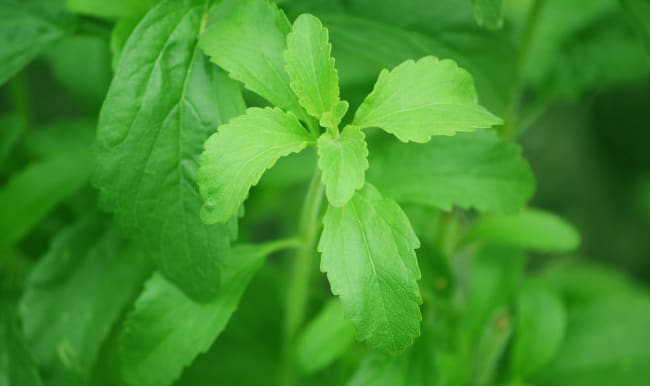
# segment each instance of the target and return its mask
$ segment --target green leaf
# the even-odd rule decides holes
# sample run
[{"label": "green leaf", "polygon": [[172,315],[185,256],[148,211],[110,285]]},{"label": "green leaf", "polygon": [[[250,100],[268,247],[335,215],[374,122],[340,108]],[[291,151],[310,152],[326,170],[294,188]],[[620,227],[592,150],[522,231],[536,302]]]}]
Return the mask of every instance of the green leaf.
[{"label": "green leaf", "polygon": [[151,268],[151,262],[125,241],[110,225],[106,227],[106,218],[88,218],[61,232],[53,241],[49,250],[30,274],[25,293],[20,305],[20,314],[24,323],[25,335],[40,366],[48,372],[50,379],[61,385],[87,384],[101,347],[115,323],[138,290]]},{"label": "green leaf", "polygon": [[116,22],[111,33],[110,40],[110,48],[112,56],[111,64],[114,71],[117,69],[120,57],[128,39],[142,19],[142,15],[135,16],[123,17]]},{"label": "green leaf", "polygon": [[[0,329],[3,329],[6,341],[8,373],[8,378],[7,380],[9,385],[31,386],[41,386],[42,382],[32,356],[26,343],[18,321],[15,317],[14,311],[10,310],[5,317],[4,326],[0,323]],[[3,349],[2,344],[2,338],[0,341],[0,349]],[[0,332],[0,339],[3,335]],[[0,374],[1,379],[3,374]]]},{"label": "green leaf", "polygon": [[329,41],[328,32],[322,25],[318,18],[308,14],[302,14],[294,21],[292,32],[287,35],[287,50],[283,53],[286,64],[286,69],[290,79],[290,87],[297,96],[300,103],[311,116],[320,119],[324,113],[332,111],[339,102],[339,93],[338,74],[335,67],[334,60],[331,56],[331,45]]},{"label": "green leaf", "polygon": [[327,274],[333,294],[340,296],[347,318],[354,324],[359,340],[366,341],[375,348],[392,353],[401,351],[412,344],[414,338],[419,336],[421,319],[419,307],[421,300],[417,284],[420,273],[414,249],[419,247],[419,240],[412,229],[408,219],[399,206],[391,200],[382,198],[378,191],[367,183],[346,205],[340,208],[329,206],[323,220],[324,227],[318,249],[322,253],[321,270]]},{"label": "green leaf", "polygon": [[127,381],[131,384],[142,386],[162,386],[169,385],[181,374],[182,368],[192,362],[197,355],[207,350],[225,328],[250,280],[260,267],[270,250],[268,246],[238,246],[232,248],[224,260],[223,281],[216,298],[209,302],[201,304],[194,302],[161,276],[156,274],[146,283],[144,291],[136,302],[134,310],[128,315],[121,338],[121,351],[123,372]]},{"label": "green leaf", "polygon": [[645,41],[646,45],[646,49],[650,52],[650,1],[646,0],[619,0],[627,12],[629,17],[632,18]]},{"label": "green leaf", "polygon": [[224,2],[220,11],[222,18],[202,34],[200,41],[201,48],[210,57],[212,61],[227,71],[231,77],[242,82],[246,88],[260,95],[276,106],[295,113],[301,120],[306,117],[289,85],[289,77],[285,70],[285,63],[282,55],[286,47],[286,35],[291,31],[291,26],[284,13],[268,0],[243,0],[234,2]]},{"label": "green leaf", "polygon": [[347,126],[336,138],[329,133],[324,133],[317,141],[319,160],[318,165],[322,172],[322,180],[326,188],[326,193],[329,203],[336,207],[342,206],[350,200],[355,191],[363,187],[365,180],[365,172],[368,167],[368,151],[364,133],[356,126]]},{"label": "green leaf", "polygon": [[245,110],[239,87],[223,73],[210,64],[198,48],[197,38],[206,15],[205,2],[200,0],[164,0],[150,11],[135,29],[124,48],[115,76],[101,111],[97,137],[98,167],[95,184],[100,190],[103,204],[113,210],[126,232],[137,240],[156,261],[162,274],[195,299],[208,300],[215,296],[219,288],[220,256],[226,253],[235,228],[235,219],[224,225],[205,226],[199,219],[201,200],[195,181],[200,150],[207,137],[221,124]]},{"label": "green leaf", "polygon": [[198,175],[198,182],[201,193],[205,202],[201,210],[201,217],[205,223],[223,222],[235,215],[246,198],[251,187],[257,183],[265,171],[274,165],[279,158],[302,150],[313,140],[293,114],[284,112],[277,108],[249,108],[244,115],[239,116],[223,126],[206,141],[204,151],[201,157],[201,165]]},{"label": "green leaf", "polygon": [[521,288],[517,304],[516,317],[515,338],[511,353],[512,371],[519,379],[524,379],[541,369],[553,358],[560,346],[564,337],[566,326],[566,311],[562,301],[557,294],[542,284],[534,281],[529,281]]},{"label": "green leaf", "polygon": [[567,333],[559,351],[550,364],[541,369],[537,377],[531,380],[535,384],[565,386],[617,386],[621,385],[632,386],[645,386],[650,376],[650,346],[648,342],[648,327],[650,323],[650,298],[646,295],[614,294],[589,304],[569,310]]},{"label": "green leaf", "polygon": [[23,169],[14,174],[0,192],[0,247],[10,245],[19,241],[52,210],[63,201],[70,197],[88,182],[92,170],[92,157],[89,149],[77,149],[67,154],[56,154],[37,162],[33,162]]},{"label": "green leaf", "polygon": [[18,141],[25,128],[26,123],[23,119],[16,115],[8,115],[0,117],[0,169],[4,164],[5,162],[11,154],[14,147]]},{"label": "green leaf", "polygon": [[397,201],[429,206],[449,211],[454,206],[477,209],[488,212],[514,212],[523,208],[534,192],[535,182],[531,171],[518,146],[501,140],[495,134],[485,131],[480,131],[475,133],[460,133],[452,137],[434,137],[428,144],[405,144],[393,142],[387,148],[373,153],[367,179],[378,186],[383,193]]},{"label": "green leaf", "polygon": [[473,4],[474,14],[475,19],[478,25],[485,28],[493,30],[501,28],[503,23],[503,0],[472,0]]},{"label": "green leaf", "polygon": [[103,0],[65,0],[66,7],[76,13],[86,14],[99,17],[108,18],[117,18],[142,14],[152,7],[156,2],[156,0],[113,0],[109,1]]},{"label": "green leaf", "polygon": [[501,120],[479,105],[471,75],[451,60],[439,60],[431,55],[416,61],[410,60],[402,63],[390,71],[385,70],[381,72],[373,90],[358,109],[353,123],[363,128],[378,127],[394,135],[402,141],[427,142],[434,135],[452,135],[464,131],[472,131],[478,128],[485,128],[501,124]]},{"label": "green leaf", "polygon": [[537,209],[528,209],[512,215],[501,215],[485,216],[480,219],[471,233],[470,237],[483,241],[505,244],[541,252],[563,252],[575,250],[580,244],[580,236],[578,232],[572,225],[561,218],[551,213]]},{"label": "green leaf", "polygon": [[0,46],[0,86],[25,66],[42,51],[47,48],[54,42],[72,32],[75,26],[75,19],[70,15],[63,12],[56,2],[32,2],[24,0],[0,0]]},{"label": "green leaf", "polygon": [[344,311],[339,301],[330,301],[306,327],[304,331],[297,341],[297,351],[298,363],[302,371],[308,375],[323,369],[328,366],[344,353],[354,340],[354,328],[349,321],[344,319]]}]

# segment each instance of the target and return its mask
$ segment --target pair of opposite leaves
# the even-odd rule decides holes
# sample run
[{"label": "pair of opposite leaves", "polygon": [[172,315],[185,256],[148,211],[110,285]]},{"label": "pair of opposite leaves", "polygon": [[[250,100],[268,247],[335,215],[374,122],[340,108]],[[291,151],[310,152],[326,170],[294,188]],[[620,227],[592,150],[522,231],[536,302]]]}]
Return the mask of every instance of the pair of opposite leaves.
[{"label": "pair of opposite leaves", "polygon": [[[396,203],[383,197],[375,188],[365,182],[368,152],[363,129],[378,127],[394,135],[403,142],[428,142],[433,135],[453,135],[457,132],[500,124],[500,120],[478,104],[471,76],[452,61],[429,57],[402,63],[391,71],[382,71],[372,92],[359,107],[351,124],[339,131],[338,125],[348,109],[348,102],[340,100],[338,79],[327,31],[316,17],[306,14],[299,16],[292,26],[276,7],[264,1],[246,1],[220,22],[204,32],[200,44],[204,51],[233,77],[277,106],[273,108],[252,108],[224,125],[206,141],[200,164],[198,183],[204,202],[200,215],[206,223],[226,222],[235,215],[247,196],[250,189],[278,159],[312,145],[317,146],[322,179],[330,205],[323,220],[324,228],[318,249],[322,253],[321,270],[327,272],[333,294],[340,296],[346,315],[354,323],[359,338],[384,351],[396,352],[408,346],[419,333],[421,299],[416,285],[420,275],[414,250],[419,247],[419,242],[406,216]],[[233,24],[256,25],[248,33],[266,31],[265,46],[233,48]],[[240,58],[263,61],[255,74]],[[227,55],[232,49],[249,50],[246,55]],[[316,121],[327,130],[321,135],[316,127]]]}]

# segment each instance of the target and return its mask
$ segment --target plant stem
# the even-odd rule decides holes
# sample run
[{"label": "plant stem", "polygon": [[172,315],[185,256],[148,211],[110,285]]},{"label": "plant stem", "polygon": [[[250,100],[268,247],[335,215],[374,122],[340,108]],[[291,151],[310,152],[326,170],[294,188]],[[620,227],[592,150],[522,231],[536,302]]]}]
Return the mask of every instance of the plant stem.
[{"label": "plant stem", "polygon": [[545,0],[534,0],[529,11],[519,51],[515,79],[512,90],[510,101],[505,113],[505,122],[501,132],[501,136],[506,139],[511,139],[518,134],[518,111],[520,107],[521,98],[525,85],[525,76],[532,44],[544,5]]},{"label": "plant stem", "polygon": [[282,383],[287,386],[295,385],[295,368],[294,364],[295,352],[295,342],[296,336],[303,322],[309,298],[309,287],[315,253],[315,246],[320,226],[320,215],[323,199],[324,187],[321,181],[321,175],[318,170],[313,176],[305,199],[299,227],[299,233],[303,243],[297,254],[293,263],[291,275],[289,281],[285,312],[285,321]]}]

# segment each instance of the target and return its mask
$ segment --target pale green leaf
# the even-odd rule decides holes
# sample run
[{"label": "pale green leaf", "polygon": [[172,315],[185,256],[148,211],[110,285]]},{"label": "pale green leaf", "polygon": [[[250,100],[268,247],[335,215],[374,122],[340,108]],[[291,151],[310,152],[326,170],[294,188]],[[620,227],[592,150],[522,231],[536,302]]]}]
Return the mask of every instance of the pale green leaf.
[{"label": "pale green leaf", "polygon": [[222,2],[221,19],[203,33],[200,40],[200,47],[210,57],[212,61],[227,71],[231,77],[242,82],[246,88],[260,95],[276,106],[293,112],[301,119],[305,118],[303,111],[289,85],[289,77],[285,70],[285,63],[282,55],[286,47],[286,35],[291,31],[291,26],[284,13],[268,0],[239,0],[235,2]]},{"label": "pale green leaf", "polygon": [[542,252],[564,252],[576,249],[580,243],[580,236],[577,230],[569,223],[560,217],[551,213],[537,209],[527,209],[512,215],[495,215],[482,217],[478,222],[472,232],[471,237],[486,242],[494,242]]},{"label": "pale green leaf", "polygon": [[342,206],[348,202],[356,190],[364,186],[365,178],[365,172],[368,167],[368,151],[364,133],[357,126],[347,126],[337,138],[328,133],[322,134],[317,143],[319,159],[318,165],[322,172],[322,180],[325,186],[327,198],[331,205],[338,207]]},{"label": "pale green leaf", "polygon": [[373,90],[358,109],[353,123],[363,128],[378,127],[394,135],[402,141],[427,142],[434,135],[452,135],[464,131],[472,131],[478,128],[485,128],[500,124],[501,120],[479,105],[472,77],[468,72],[458,67],[453,60],[439,60],[431,55],[417,61],[407,60],[390,71],[385,70],[381,72]]},{"label": "pale green leaf", "polygon": [[113,80],[101,112],[97,136],[97,163],[96,184],[100,191],[103,204],[113,210],[126,232],[137,240],[156,261],[161,272],[190,296],[203,300],[214,298],[219,286],[220,256],[226,253],[234,231],[235,219],[224,225],[205,226],[199,219],[201,200],[195,181],[200,151],[204,142],[216,127],[244,111],[243,100],[238,86],[208,61],[198,48],[197,38],[206,15],[205,2],[200,0],[165,0],[152,9],[137,26],[126,43]]},{"label": "pale green leaf", "polygon": [[521,288],[517,302],[515,326],[515,337],[511,353],[511,366],[515,375],[522,379],[526,379],[530,375],[541,369],[551,360],[558,350],[564,337],[566,326],[566,311],[562,301],[556,293],[540,283],[533,281],[529,281]]},{"label": "pale green leaf", "polygon": [[503,24],[503,0],[472,0],[475,20],[479,26],[493,30],[501,28]]},{"label": "pale green leaf", "polygon": [[58,205],[78,191],[81,187],[87,184],[92,171],[92,159],[90,149],[76,149],[66,154],[57,154],[31,164],[12,175],[6,185],[0,189],[0,246],[7,246],[19,241],[52,210]]},{"label": "pale green leaf", "polygon": [[460,133],[452,137],[434,137],[428,144],[403,144],[392,141],[388,148],[373,153],[367,179],[376,185],[386,195],[398,201],[423,205],[449,210],[454,206],[476,209],[489,212],[513,212],[523,208],[534,192],[535,182],[531,171],[518,146],[501,140],[493,133],[481,131],[474,133]]},{"label": "pale green leaf", "polygon": [[333,131],[337,131],[340,122],[347,112],[349,108],[349,103],[346,101],[340,101],[329,111],[323,113],[319,121],[320,125]]},{"label": "pale green leaf", "polygon": [[24,323],[25,335],[41,368],[47,370],[50,379],[61,385],[84,384],[88,381],[101,347],[115,323],[138,290],[151,269],[151,262],[124,240],[105,218],[87,218],[60,233],[53,241],[48,251],[31,272],[25,293],[20,304],[20,314]]},{"label": "pale green leaf", "polygon": [[141,386],[161,386],[170,385],[180,374],[183,368],[194,360],[197,355],[207,350],[225,328],[250,280],[263,263],[265,255],[271,251],[265,246],[238,246],[232,248],[225,258],[222,284],[215,299],[207,303],[197,303],[188,298],[172,284],[156,273],[146,284],[144,291],[136,302],[134,310],[128,315],[121,337],[121,352],[123,373],[130,384]]},{"label": "pale green leaf", "polygon": [[339,103],[339,82],[334,60],[331,56],[331,45],[329,41],[328,32],[317,18],[309,14],[302,14],[294,21],[292,32],[287,35],[287,50],[283,53],[286,64],[286,69],[290,79],[290,87],[297,96],[300,103],[311,116],[320,119],[324,113],[329,112]]},{"label": "pale green leaf", "polygon": [[61,7],[54,2],[34,2],[23,0],[0,0],[0,50],[0,86],[25,66],[42,51],[47,48],[54,42],[71,33],[75,26],[75,19],[61,10]]},{"label": "pale green leaf", "polygon": [[367,183],[346,205],[340,208],[329,206],[323,220],[324,227],[318,250],[322,253],[321,270],[327,273],[332,292],[340,297],[346,316],[355,326],[357,338],[380,350],[393,353],[401,351],[410,345],[419,334],[421,317],[419,307],[421,300],[417,283],[420,273],[414,249],[419,248],[419,240],[412,229],[408,219],[399,206],[391,200],[382,198],[379,192]]},{"label": "pale green leaf", "polygon": [[301,151],[313,140],[294,115],[275,108],[250,108],[243,114],[223,126],[205,142],[205,149],[201,157],[201,165],[198,176],[198,182],[201,193],[205,202],[201,210],[201,218],[207,223],[223,222],[235,215],[246,198],[251,187],[257,183],[265,171],[275,164],[278,159],[289,154]]},{"label": "pale green leaf", "polygon": [[297,341],[297,357],[299,366],[304,373],[310,374],[323,369],[329,365],[342,355],[354,340],[354,328],[344,317],[344,311],[339,301],[330,301],[310,323],[306,326],[304,331]]}]

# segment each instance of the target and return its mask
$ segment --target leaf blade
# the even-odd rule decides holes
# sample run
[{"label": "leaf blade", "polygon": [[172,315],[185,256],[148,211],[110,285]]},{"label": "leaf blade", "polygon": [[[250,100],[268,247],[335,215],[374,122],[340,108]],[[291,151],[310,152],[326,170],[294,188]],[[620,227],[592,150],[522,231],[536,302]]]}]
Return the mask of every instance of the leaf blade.
[{"label": "leaf blade", "polygon": [[194,299],[208,300],[216,295],[220,274],[220,256],[226,253],[236,225],[234,218],[229,224],[206,226],[198,216],[201,200],[195,181],[199,153],[203,143],[218,125],[243,112],[243,101],[238,86],[224,74],[213,67],[198,49],[197,40],[205,13],[204,2],[199,0],[166,1],[158,4],[143,18],[129,38],[122,52],[116,73],[101,111],[97,139],[97,169],[94,184],[99,188],[102,204],[114,212],[121,226],[140,243],[156,261],[162,273]]},{"label": "leaf blade", "polygon": [[283,54],[286,64],[286,68],[290,81],[290,87],[298,98],[299,102],[307,112],[316,119],[320,119],[324,113],[332,111],[339,102],[339,91],[338,76],[331,53],[331,47],[327,29],[323,27],[319,19],[309,14],[302,14],[295,20],[291,31],[287,36],[287,49]]},{"label": "leaf blade", "polygon": [[236,214],[247,195],[250,188],[256,184],[267,169],[274,165],[279,158],[303,149],[313,140],[294,115],[285,113],[278,108],[249,108],[245,114],[220,127],[219,131],[211,136],[206,142],[197,179],[204,204],[201,210],[201,218],[207,223],[222,222]]},{"label": "leaf blade", "polygon": [[329,206],[323,220],[324,227],[318,249],[322,253],[321,270],[327,274],[332,292],[340,297],[346,316],[355,326],[358,339],[367,341],[372,346],[386,352],[398,352],[408,347],[419,334],[420,313],[419,306],[421,300],[417,284],[420,274],[414,250],[420,244],[401,208],[391,200],[385,199],[371,185],[366,184],[363,190],[358,191],[350,202],[341,208]]},{"label": "leaf blade", "polygon": [[390,71],[385,70],[381,72],[373,90],[357,110],[353,123],[362,128],[378,127],[394,135],[402,141],[427,142],[434,135],[453,135],[458,132],[469,131],[501,124],[500,120],[478,104],[476,93],[471,75],[450,60],[439,60],[432,56],[427,56],[417,61],[407,60]]},{"label": "leaf blade", "polygon": [[347,126],[337,138],[328,133],[323,134],[317,141],[319,160],[318,165],[322,173],[322,180],[325,185],[328,201],[334,206],[341,207],[351,199],[355,191],[363,187],[365,180],[365,172],[368,168],[368,150],[364,134],[358,127]]}]

